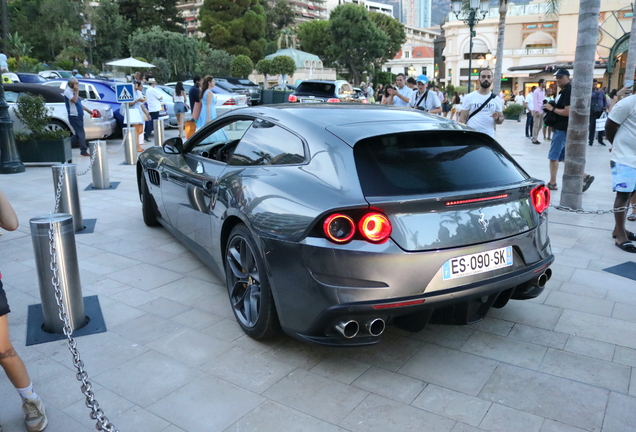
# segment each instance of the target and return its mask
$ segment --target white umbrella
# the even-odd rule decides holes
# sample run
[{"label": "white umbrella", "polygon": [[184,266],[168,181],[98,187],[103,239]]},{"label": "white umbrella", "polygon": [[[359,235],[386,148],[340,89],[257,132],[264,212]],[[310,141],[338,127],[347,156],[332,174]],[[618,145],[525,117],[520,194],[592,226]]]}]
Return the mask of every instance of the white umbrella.
[{"label": "white umbrella", "polygon": [[155,66],[149,63],[143,62],[131,57],[123,59],[117,60],[105,64],[115,66],[135,68],[154,68]]}]

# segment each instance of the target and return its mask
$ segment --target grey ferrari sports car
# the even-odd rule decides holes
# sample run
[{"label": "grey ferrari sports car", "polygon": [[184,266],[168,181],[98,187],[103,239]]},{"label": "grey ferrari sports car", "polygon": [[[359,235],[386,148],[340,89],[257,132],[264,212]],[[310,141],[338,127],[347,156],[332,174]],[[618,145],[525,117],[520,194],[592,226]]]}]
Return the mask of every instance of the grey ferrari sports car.
[{"label": "grey ferrari sports car", "polygon": [[327,104],[246,107],[221,116],[184,142],[179,138],[168,139],[162,147],[149,148],[138,158],[137,173],[144,222],[150,226],[162,225],[191,250],[215,273],[225,280],[234,315],[245,333],[258,340],[281,331],[308,342],[329,345],[368,345],[379,341],[386,325],[393,324],[411,331],[420,331],[427,323],[468,324],[482,320],[491,307],[501,308],[511,299],[528,299],[538,296],[551,275],[552,254],[546,225],[550,194],[543,181],[531,178],[495,140],[458,123],[419,111],[394,107]]}]

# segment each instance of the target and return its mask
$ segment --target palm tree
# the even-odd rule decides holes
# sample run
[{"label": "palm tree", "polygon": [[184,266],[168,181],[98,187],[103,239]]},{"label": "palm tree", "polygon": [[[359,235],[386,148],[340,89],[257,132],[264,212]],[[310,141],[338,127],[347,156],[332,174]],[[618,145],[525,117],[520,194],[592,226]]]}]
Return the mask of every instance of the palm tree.
[{"label": "palm tree", "polygon": [[579,210],[582,206],[582,189],[585,166],[585,160],[589,130],[589,121],[593,75],[594,71],[600,7],[601,0],[581,0],[579,12],[577,44],[575,55],[570,111],[567,133],[565,165],[563,177],[563,187],[560,200],[561,205]]},{"label": "palm tree", "polygon": [[509,0],[499,0],[499,19],[498,28],[497,51],[496,51],[499,61],[496,62],[495,67],[493,92],[497,95],[500,91],[502,74],[504,42],[505,24],[505,20],[508,9],[507,6]]},{"label": "palm tree", "polygon": [[630,34],[630,39],[628,55],[626,63],[625,74],[625,81],[624,85],[627,85],[630,79],[634,83],[634,72],[636,69],[636,14],[634,14],[632,20],[632,24]]},{"label": "palm tree", "polygon": [[32,51],[32,47],[16,32],[12,34],[8,34],[5,42],[7,51],[8,54],[16,58],[17,63],[19,64],[21,58],[29,55]]}]

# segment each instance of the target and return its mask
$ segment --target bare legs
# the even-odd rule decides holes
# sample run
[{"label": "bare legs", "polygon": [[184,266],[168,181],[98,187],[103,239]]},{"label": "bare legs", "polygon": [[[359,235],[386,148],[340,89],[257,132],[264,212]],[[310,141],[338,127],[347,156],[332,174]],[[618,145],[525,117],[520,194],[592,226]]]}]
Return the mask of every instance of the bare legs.
[{"label": "bare legs", "polygon": [[25,366],[22,360],[16,352],[11,343],[9,338],[8,323],[8,319],[7,315],[0,316],[0,365],[4,370],[9,379],[16,388],[25,388],[29,386],[31,381]]},{"label": "bare legs", "polygon": [[[625,227],[626,217],[627,212],[618,212],[614,213],[615,223],[615,227],[612,235],[616,237],[616,244],[622,244],[629,241],[627,231]],[[614,208],[622,207],[627,206],[633,193],[623,192],[617,192],[614,204]]]},{"label": "bare legs", "polygon": [[182,139],[185,139],[184,127],[184,123],[185,113],[177,113],[176,116],[177,121],[178,125],[179,135]]}]

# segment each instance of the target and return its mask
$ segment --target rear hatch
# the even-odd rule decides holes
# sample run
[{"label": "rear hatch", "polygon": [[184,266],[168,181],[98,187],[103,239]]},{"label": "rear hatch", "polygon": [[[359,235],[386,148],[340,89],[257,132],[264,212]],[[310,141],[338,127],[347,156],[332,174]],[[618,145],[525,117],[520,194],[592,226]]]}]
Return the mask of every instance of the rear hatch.
[{"label": "rear hatch", "polygon": [[293,94],[295,95],[300,103],[320,103],[325,102],[330,98],[337,98],[335,91],[336,87],[334,83],[326,82],[302,82],[297,88]]},{"label": "rear hatch", "polygon": [[462,131],[439,130],[389,134],[363,139],[354,145],[355,163],[363,193],[371,206],[385,213],[391,221],[393,230],[390,238],[405,251],[421,251],[456,247],[482,243],[512,236],[531,230],[539,224],[539,217],[531,203],[530,190],[542,182],[530,178],[500,146],[486,135]]}]

